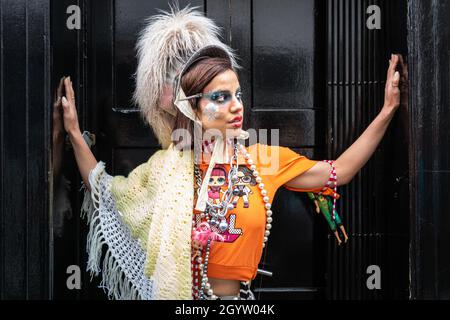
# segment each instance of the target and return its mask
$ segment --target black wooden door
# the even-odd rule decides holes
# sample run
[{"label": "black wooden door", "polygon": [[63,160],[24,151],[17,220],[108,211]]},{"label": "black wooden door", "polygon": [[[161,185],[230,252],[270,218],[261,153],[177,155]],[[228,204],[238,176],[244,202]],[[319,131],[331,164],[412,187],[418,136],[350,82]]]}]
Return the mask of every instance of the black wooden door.
[{"label": "black wooden door", "polygon": [[[408,118],[406,93],[402,98],[402,106],[393,120],[381,144],[372,157],[349,185],[341,188],[342,199],[340,205],[352,234],[352,240],[344,250],[329,242],[327,252],[327,299],[406,299],[409,295],[408,245],[409,241],[408,138]],[[406,25],[407,9],[407,1],[372,0],[327,0],[326,6],[327,44],[326,92],[329,129],[327,134],[328,156],[337,157],[356,139],[375,117],[383,105],[386,72],[391,53],[401,53],[407,63]],[[376,266],[380,268],[381,276],[381,289],[369,290],[366,284],[369,266]],[[370,17],[377,19],[378,14],[379,26]]]},{"label": "black wooden door", "polygon": [[[223,40],[237,50],[244,68],[239,73],[246,111],[244,127],[258,129],[280,129],[279,143],[311,158],[318,159],[337,156],[329,139],[341,129],[328,124],[334,106],[331,102],[327,72],[331,67],[329,54],[333,57],[339,53],[330,51],[329,44],[333,36],[327,33],[327,23],[345,13],[330,9],[335,1],[308,0],[296,1],[280,0],[236,1],[226,0],[198,1],[179,1],[181,8],[188,3],[196,5],[223,28]],[[157,141],[147,126],[143,124],[131,101],[133,86],[131,75],[136,67],[134,45],[145,18],[156,13],[158,8],[168,9],[167,1],[129,0],[105,0],[85,1],[80,3],[83,20],[82,29],[74,32],[57,26],[64,23],[65,9],[71,4],[65,0],[52,3],[55,72],[57,76],[70,74],[77,90],[77,99],[82,128],[95,134],[97,139],[94,151],[97,158],[106,162],[108,172],[113,175],[125,175],[159,149]],[[350,283],[341,282],[339,290],[335,288],[337,279],[343,280],[342,272],[364,248],[358,247],[339,248],[340,253],[335,253],[335,245],[323,221],[312,213],[310,204],[303,193],[296,193],[280,188],[273,203],[274,221],[270,241],[259,267],[273,272],[273,277],[258,276],[252,285],[259,299],[305,299],[359,297],[374,297],[358,293],[346,296],[338,291],[353,285],[361,289],[366,279],[347,279]],[[86,226],[78,215],[82,195],[78,192],[80,179],[70,150],[66,151],[62,173],[72,184],[72,192],[61,192],[59,196],[69,198],[72,204],[70,215],[62,209],[55,213],[61,226],[55,240],[55,298],[104,298],[103,292],[96,288],[98,280],[91,281],[85,272],[81,290],[68,290],[66,286],[67,266],[75,264],[85,269],[86,261],[85,246]],[[352,230],[353,224],[347,219],[365,215],[364,209],[351,216],[344,212],[347,228]],[[350,195],[358,205],[362,200],[356,196],[365,188],[358,184]],[[367,266],[353,264],[361,275]],[[346,130],[356,130],[355,123],[350,121]],[[336,254],[345,255],[345,260],[336,261]],[[401,247],[403,255],[408,251],[407,244]],[[408,262],[402,259],[399,264],[403,267]],[[385,254],[382,248],[375,254]]]}]

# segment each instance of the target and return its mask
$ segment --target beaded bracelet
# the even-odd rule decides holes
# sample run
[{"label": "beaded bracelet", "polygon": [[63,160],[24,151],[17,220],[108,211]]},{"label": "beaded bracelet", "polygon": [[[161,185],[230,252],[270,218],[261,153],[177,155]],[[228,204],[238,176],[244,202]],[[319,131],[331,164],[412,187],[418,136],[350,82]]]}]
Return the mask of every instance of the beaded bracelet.
[{"label": "beaded bracelet", "polygon": [[330,164],[331,168],[329,178],[327,182],[320,192],[317,194],[321,195],[330,187],[333,191],[333,196],[332,194],[333,199],[332,218],[334,220],[335,220],[336,210],[337,188],[337,179],[336,170],[334,164],[334,160],[322,160],[325,162],[329,164]]}]

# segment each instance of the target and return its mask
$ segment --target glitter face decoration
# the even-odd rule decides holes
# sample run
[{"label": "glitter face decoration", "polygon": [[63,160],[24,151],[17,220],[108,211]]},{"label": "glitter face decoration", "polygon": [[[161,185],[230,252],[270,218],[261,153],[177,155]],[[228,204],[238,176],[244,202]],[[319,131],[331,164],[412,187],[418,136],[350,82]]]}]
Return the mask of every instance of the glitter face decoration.
[{"label": "glitter face decoration", "polygon": [[211,102],[207,104],[204,111],[206,117],[211,121],[212,121],[218,118],[218,116],[219,106],[214,103]]},{"label": "glitter face decoration", "polygon": [[[204,111],[209,120],[214,120],[218,118],[220,109],[223,108],[228,107],[230,102],[232,101],[233,94],[228,90],[219,90],[206,93],[199,93],[179,100],[186,100],[194,98],[207,98],[210,102],[206,106]],[[235,95],[238,102],[242,104],[242,92],[240,88],[238,88]]]},{"label": "glitter face decoration", "polygon": [[[215,91],[201,95],[210,101],[206,106],[204,110],[205,116],[211,121],[216,120],[219,116],[219,108],[224,108],[228,107],[231,101],[233,96],[230,91],[226,90],[222,90],[218,91]],[[242,92],[238,88],[236,95],[237,100],[242,104]]]}]

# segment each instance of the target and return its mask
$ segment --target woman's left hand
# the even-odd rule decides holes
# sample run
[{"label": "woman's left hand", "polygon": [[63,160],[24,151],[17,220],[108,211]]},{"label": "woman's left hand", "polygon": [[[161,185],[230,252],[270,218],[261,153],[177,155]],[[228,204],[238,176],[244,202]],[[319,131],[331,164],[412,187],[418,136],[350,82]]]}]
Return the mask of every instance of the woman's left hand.
[{"label": "woman's left hand", "polygon": [[396,70],[399,60],[399,56],[395,54],[396,55],[391,55],[390,65],[387,72],[387,76],[385,88],[385,96],[383,108],[386,112],[392,113],[396,111],[400,104],[400,95],[401,93],[399,88],[400,82],[400,73]]}]

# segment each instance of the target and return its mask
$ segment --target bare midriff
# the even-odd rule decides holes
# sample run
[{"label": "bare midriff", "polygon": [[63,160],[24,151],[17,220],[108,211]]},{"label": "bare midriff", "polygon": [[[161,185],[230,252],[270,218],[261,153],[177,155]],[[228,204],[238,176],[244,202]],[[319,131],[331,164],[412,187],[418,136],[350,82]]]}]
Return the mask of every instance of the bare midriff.
[{"label": "bare midriff", "polygon": [[219,279],[217,278],[208,278],[209,282],[214,293],[214,295],[219,296],[225,296],[238,295],[240,291],[240,281],[238,280]]}]

